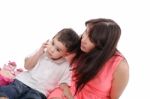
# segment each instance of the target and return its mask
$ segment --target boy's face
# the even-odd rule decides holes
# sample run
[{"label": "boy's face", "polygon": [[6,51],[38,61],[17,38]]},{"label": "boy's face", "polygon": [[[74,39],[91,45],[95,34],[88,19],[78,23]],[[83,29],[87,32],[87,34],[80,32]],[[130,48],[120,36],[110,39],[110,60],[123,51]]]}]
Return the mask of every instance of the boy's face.
[{"label": "boy's face", "polygon": [[56,36],[55,38],[53,38],[51,42],[50,41],[47,47],[47,51],[46,52],[49,58],[56,60],[66,56],[68,54],[67,49],[63,44],[62,42],[61,44],[60,40],[59,42]]}]

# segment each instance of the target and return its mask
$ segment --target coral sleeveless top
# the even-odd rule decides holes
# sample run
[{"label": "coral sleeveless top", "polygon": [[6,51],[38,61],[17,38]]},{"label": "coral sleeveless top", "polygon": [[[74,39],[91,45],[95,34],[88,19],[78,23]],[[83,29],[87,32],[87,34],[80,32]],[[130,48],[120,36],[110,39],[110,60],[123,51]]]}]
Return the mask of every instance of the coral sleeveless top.
[{"label": "coral sleeveless top", "polygon": [[[113,74],[116,69],[118,65],[124,58],[119,52],[116,52],[114,56],[107,61],[98,75],[93,79],[87,83],[81,91],[75,95],[74,99],[110,99],[110,92],[112,84],[113,76]],[[49,95],[48,99],[50,99],[52,97],[57,97],[62,96],[62,93],[60,89],[59,88],[55,88],[57,89],[55,90]],[[73,95],[75,91],[75,82],[72,81],[71,89],[72,93]]]},{"label": "coral sleeveless top", "polygon": [[[110,91],[112,83],[113,78],[113,74],[116,69],[118,65],[124,58],[119,52],[116,52],[114,56],[108,60],[106,64],[104,66],[101,71],[95,78],[88,82],[85,86],[75,97],[75,99],[110,99]],[[71,83],[73,84],[71,90],[72,88],[72,92],[76,91],[74,90],[75,88],[74,82]]]}]

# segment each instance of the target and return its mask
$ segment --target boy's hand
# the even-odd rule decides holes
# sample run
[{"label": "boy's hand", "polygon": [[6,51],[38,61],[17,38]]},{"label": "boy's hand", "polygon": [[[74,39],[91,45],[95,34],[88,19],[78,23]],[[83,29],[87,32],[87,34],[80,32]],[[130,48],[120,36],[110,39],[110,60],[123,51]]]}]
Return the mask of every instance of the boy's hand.
[{"label": "boy's hand", "polygon": [[46,49],[49,41],[48,39],[47,41],[43,43],[38,52],[41,56],[45,51],[45,47]]}]

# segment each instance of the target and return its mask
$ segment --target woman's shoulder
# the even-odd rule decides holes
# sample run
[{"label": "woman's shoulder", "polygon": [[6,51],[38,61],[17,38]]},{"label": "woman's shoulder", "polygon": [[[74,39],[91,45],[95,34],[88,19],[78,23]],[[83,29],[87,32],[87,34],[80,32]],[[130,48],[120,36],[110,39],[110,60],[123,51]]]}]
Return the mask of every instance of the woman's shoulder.
[{"label": "woman's shoulder", "polygon": [[127,60],[123,57],[125,56],[121,56],[122,58],[118,64],[116,71],[128,71],[129,70],[129,66]]},{"label": "woman's shoulder", "polygon": [[114,55],[115,56],[119,56],[124,58],[124,56],[120,51],[116,51]]},{"label": "woman's shoulder", "polygon": [[126,60],[126,59],[122,53],[118,51],[115,52],[115,53],[110,59],[111,62],[116,62],[114,63],[118,64],[123,61]]},{"label": "woman's shoulder", "polygon": [[116,55],[119,61],[118,62],[116,65],[116,68],[114,72],[114,75],[122,75],[120,73],[127,75],[129,71],[129,67],[128,63],[126,59],[120,52],[116,52]]},{"label": "woman's shoulder", "polygon": [[[123,62],[124,64],[127,64],[127,62],[125,60],[124,56],[121,53],[117,51],[110,59],[106,62],[104,66],[104,70],[109,71],[110,74],[113,74],[116,70],[118,68],[118,66],[123,65]],[[125,63],[126,62],[126,63]]]}]

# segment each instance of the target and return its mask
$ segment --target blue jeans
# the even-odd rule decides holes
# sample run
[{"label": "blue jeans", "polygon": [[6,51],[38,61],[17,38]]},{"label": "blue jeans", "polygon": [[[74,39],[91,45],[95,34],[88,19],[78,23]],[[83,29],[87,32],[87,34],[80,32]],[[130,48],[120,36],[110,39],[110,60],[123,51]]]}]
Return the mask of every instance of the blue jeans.
[{"label": "blue jeans", "polygon": [[0,93],[4,93],[5,95],[9,97],[9,99],[46,99],[45,95],[44,95],[38,91],[31,88],[21,82],[20,81],[15,79],[11,84],[4,86],[0,86]]}]

